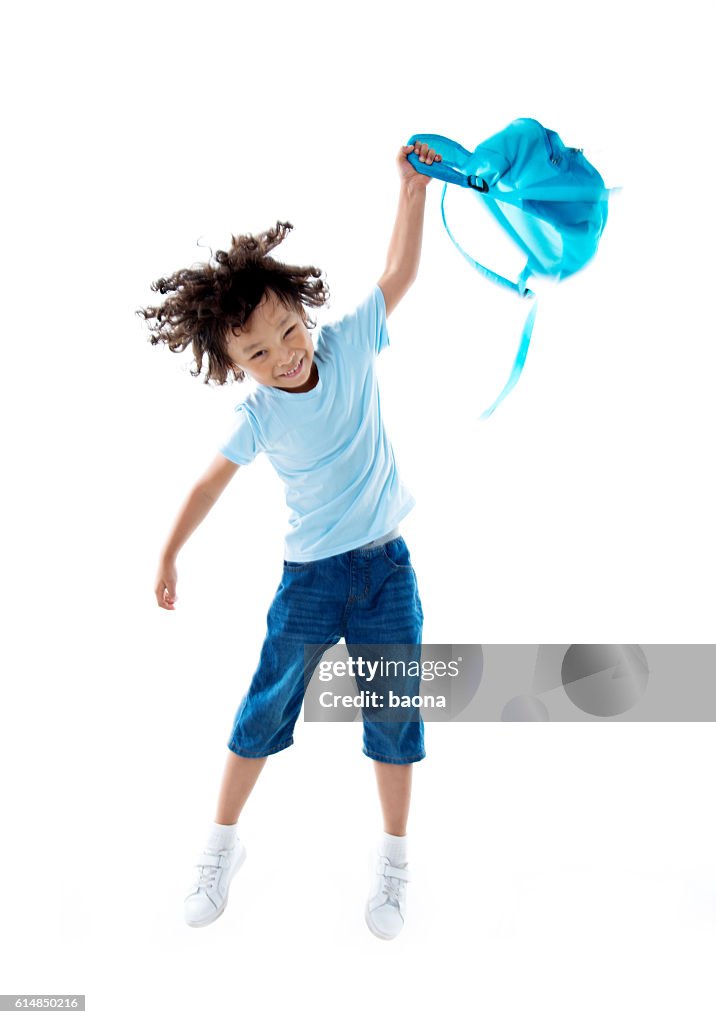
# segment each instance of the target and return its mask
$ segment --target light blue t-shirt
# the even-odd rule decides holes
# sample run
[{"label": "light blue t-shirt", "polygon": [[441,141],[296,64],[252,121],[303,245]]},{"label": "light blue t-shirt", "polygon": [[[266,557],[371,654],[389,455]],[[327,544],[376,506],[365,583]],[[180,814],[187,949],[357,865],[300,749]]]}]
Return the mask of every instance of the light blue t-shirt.
[{"label": "light blue t-shirt", "polygon": [[412,508],[416,501],[400,480],[392,447],[383,425],[375,366],[376,355],[389,344],[384,295],[377,284],[359,306],[336,322],[320,327],[314,339],[314,358],[320,379],[311,391],[295,394],[254,382],[256,389],[235,407],[233,424],[219,452],[238,465],[248,465],[260,452],[265,452],[284,484],[290,516],[283,557],[292,561],[309,561],[338,554],[369,543],[393,530]]}]

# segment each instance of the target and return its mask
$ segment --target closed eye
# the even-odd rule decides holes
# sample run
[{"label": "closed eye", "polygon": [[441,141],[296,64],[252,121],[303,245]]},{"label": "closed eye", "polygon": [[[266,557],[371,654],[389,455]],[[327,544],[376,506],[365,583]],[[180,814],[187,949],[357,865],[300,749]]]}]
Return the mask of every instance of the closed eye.
[{"label": "closed eye", "polygon": [[[250,357],[252,360],[264,354],[266,350],[260,350]],[[284,337],[288,335],[294,329],[296,325],[295,324],[286,331]]]}]

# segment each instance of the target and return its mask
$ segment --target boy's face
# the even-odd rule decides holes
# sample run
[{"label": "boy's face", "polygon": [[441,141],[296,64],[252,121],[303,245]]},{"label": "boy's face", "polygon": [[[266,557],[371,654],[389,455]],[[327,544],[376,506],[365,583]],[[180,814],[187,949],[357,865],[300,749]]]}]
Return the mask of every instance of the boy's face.
[{"label": "boy's face", "polygon": [[249,376],[263,385],[296,392],[304,392],[314,388],[319,377],[313,359],[314,351],[311,337],[307,329],[301,313],[286,308],[271,291],[267,291],[263,300],[256,308],[242,331],[237,330],[227,332],[227,351],[234,363]]}]

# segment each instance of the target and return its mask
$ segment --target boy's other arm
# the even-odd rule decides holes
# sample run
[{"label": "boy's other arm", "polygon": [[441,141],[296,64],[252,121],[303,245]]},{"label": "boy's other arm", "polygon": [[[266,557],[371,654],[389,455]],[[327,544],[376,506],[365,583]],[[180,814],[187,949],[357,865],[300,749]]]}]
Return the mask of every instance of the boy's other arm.
[{"label": "boy's other arm", "polygon": [[217,454],[207,470],[197,482],[195,488],[203,491],[211,497],[215,502],[224,490],[239,468],[239,465],[220,454]]},{"label": "boy's other arm", "polygon": [[178,514],[169,536],[161,552],[159,574],[155,590],[158,602],[163,607],[169,607],[173,605],[176,576],[175,562],[177,554],[186,541],[204,519],[234,475],[239,466],[218,453],[205,473],[198,480],[185,500]]},{"label": "boy's other arm", "polygon": [[182,505],[162,553],[163,557],[175,558],[178,552],[189,537],[203,520],[232,478],[239,466],[219,453],[196,483]]}]

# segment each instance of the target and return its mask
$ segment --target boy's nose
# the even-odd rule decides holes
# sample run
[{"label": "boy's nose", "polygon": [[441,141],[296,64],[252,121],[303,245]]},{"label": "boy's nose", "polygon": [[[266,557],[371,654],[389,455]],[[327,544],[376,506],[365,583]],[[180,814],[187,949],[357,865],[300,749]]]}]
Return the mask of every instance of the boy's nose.
[{"label": "boy's nose", "polygon": [[292,349],[288,350],[279,357],[279,367],[287,366],[286,367],[291,365],[294,359],[294,353]]}]

